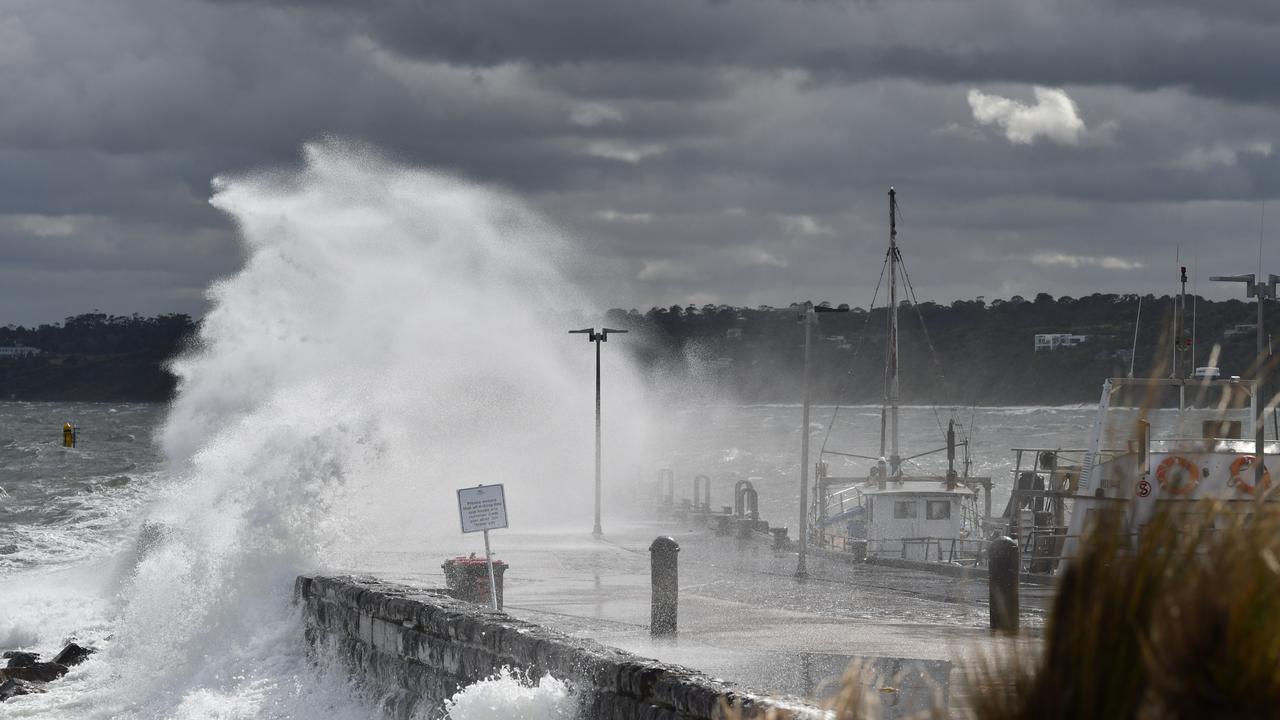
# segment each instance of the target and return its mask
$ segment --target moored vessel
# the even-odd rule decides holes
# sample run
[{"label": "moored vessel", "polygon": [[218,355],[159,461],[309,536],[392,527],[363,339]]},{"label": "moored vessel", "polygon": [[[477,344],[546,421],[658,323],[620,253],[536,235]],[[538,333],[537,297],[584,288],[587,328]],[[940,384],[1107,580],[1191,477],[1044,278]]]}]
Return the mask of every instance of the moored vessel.
[{"label": "moored vessel", "polygon": [[1007,534],[1019,543],[1024,572],[1052,573],[1061,571],[1076,555],[1081,539],[1104,515],[1111,514],[1130,535],[1137,536],[1159,514],[1185,518],[1188,528],[1204,523],[1201,513],[1212,512],[1215,526],[1236,515],[1252,513],[1258,503],[1276,501],[1268,466],[1280,452],[1280,442],[1262,441],[1257,425],[1260,407],[1258,382],[1199,373],[1191,378],[1112,378],[1105,380],[1087,448],[1015,448],[1014,483],[1004,521]]},{"label": "moored vessel", "polygon": [[[813,540],[821,548],[850,552],[861,557],[883,557],[911,561],[977,564],[983,554],[986,528],[991,512],[991,478],[969,476],[968,440],[959,439],[955,421],[948,422],[944,446],[904,456],[900,444],[899,419],[901,390],[899,376],[899,281],[910,289],[897,240],[898,207],[896,190],[889,188],[889,244],[884,263],[888,281],[885,375],[878,456],[822,449],[815,471],[815,501],[811,509]],[[906,467],[916,459],[945,451],[949,465],[944,475],[918,474]],[[834,475],[829,462],[837,458],[849,465],[858,460],[873,462],[864,475]],[[963,452],[957,469],[957,451]],[[979,510],[980,493],[985,501]]]}]

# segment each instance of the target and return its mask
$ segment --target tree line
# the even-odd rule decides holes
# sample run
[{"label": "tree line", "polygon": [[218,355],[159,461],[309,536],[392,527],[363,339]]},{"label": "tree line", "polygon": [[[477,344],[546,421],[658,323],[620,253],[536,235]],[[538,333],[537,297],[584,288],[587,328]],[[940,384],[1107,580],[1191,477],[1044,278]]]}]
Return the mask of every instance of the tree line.
[{"label": "tree line", "polygon": [[[900,386],[903,402],[948,405],[1009,405],[1064,404],[1096,401],[1103,378],[1121,376],[1169,376],[1175,356],[1182,369],[1214,365],[1225,375],[1251,376],[1255,361],[1255,305],[1237,300],[1213,301],[1202,298],[1098,293],[1078,298],[1041,293],[1032,299],[958,300],[947,305],[930,302],[899,307]],[[607,325],[633,331],[624,345],[645,373],[698,379],[742,402],[797,402],[802,395],[803,335],[798,304],[787,308],[693,305],[635,310],[612,309],[604,317]],[[885,395],[888,310],[817,303],[846,312],[819,313],[811,344],[811,395],[817,403],[875,403]],[[1074,334],[1088,337],[1076,346],[1036,351],[1036,334]],[[1175,343],[1174,319],[1182,314],[1181,343]]]},{"label": "tree line", "polygon": [[189,315],[172,313],[149,317],[137,315],[119,316],[93,312],[68,317],[62,322],[29,327],[13,325],[0,327],[0,348],[33,348],[39,352],[0,356],[0,400],[41,401],[127,401],[160,402],[168,400],[174,392],[176,380],[166,368],[166,362],[177,354],[195,336],[196,324]]},{"label": "tree line", "polygon": [[[1095,294],[1077,298],[1040,293],[1031,299],[958,300],[947,305],[930,302],[899,307],[900,386],[903,402],[945,405],[1025,405],[1094,402],[1103,378],[1128,375],[1168,377],[1174,357],[1184,369],[1214,364],[1224,376],[1251,377],[1256,363],[1255,305],[1238,300],[1215,301],[1188,296],[1180,306],[1174,296]],[[799,319],[802,307],[669,306],[640,310],[609,309],[604,324],[632,331],[614,347],[627,353],[642,372],[666,380],[688,381],[743,403],[792,403],[801,399],[804,331]],[[96,312],[70,316],[61,323],[0,327],[0,347],[38,348],[37,355],[0,355],[0,400],[165,401],[172,397],[176,382],[165,365],[195,338],[198,323],[186,314],[116,316]],[[843,312],[819,313],[811,344],[811,395],[818,403],[876,403],[884,397],[887,309],[816,303]],[[1036,352],[1035,334],[1086,335],[1079,345]],[[1183,318],[1180,349],[1175,349],[1174,320],[1180,309]]]}]

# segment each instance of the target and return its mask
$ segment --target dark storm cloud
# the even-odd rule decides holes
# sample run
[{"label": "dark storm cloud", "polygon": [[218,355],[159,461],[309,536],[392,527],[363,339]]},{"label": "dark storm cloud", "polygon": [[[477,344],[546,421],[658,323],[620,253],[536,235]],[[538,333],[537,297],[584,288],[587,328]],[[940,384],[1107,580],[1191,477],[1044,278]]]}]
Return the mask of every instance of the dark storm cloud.
[{"label": "dark storm cloud", "polygon": [[[845,80],[902,77],[932,82],[1018,82],[1055,85],[1120,83],[1136,88],[1184,87],[1206,96],[1274,100],[1280,93],[1271,71],[1280,59],[1280,44],[1275,42],[1280,10],[1265,1],[1236,4],[1068,1],[1024,3],[990,0],[957,3],[946,0],[916,0],[829,2],[657,0],[641,3],[564,0],[531,3],[524,0],[388,0],[347,15],[395,51],[432,60],[480,66],[522,61],[542,66],[577,66],[601,63],[657,65],[731,65],[761,69],[798,68]],[[335,3],[295,3],[337,11]]]},{"label": "dark storm cloud", "polygon": [[593,269],[580,275],[606,304],[638,306],[715,302],[784,304],[802,296],[867,303],[883,253],[885,185],[899,185],[905,209],[904,242],[913,274],[926,297],[1164,288],[1169,248],[1221,237],[1213,271],[1238,272],[1256,252],[1258,200],[1280,197],[1280,87],[1271,77],[1280,60],[1280,12],[1262,0],[1208,8],[1197,3],[950,1],[840,2],[532,0],[380,3],[162,0],[0,0],[0,244],[9,265],[4,298],[13,320],[50,319],[97,306],[112,312],[199,311],[199,288],[236,267],[240,254],[229,221],[208,206],[209,180],[218,174],[296,162],[300,143],[331,135],[368,142],[399,158],[515,189],[577,237]]}]

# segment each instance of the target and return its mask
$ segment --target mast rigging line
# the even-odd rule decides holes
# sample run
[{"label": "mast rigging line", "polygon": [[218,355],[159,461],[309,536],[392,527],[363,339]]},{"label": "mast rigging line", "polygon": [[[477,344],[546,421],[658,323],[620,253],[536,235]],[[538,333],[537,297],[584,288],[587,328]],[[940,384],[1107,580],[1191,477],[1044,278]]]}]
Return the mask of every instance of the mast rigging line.
[{"label": "mast rigging line", "polygon": [[[895,245],[887,250],[871,303],[850,362],[850,369],[843,375],[838,391],[838,396],[843,396],[866,337],[880,289],[883,284],[885,275],[896,253],[896,265],[901,265],[902,279],[908,290],[912,308],[915,312],[928,348],[937,378],[942,386],[946,386],[946,378],[939,356],[920,309],[918,298],[900,251]],[[818,455],[831,454],[858,457],[862,456],[826,450],[835,422],[844,405],[837,403],[829,420]],[[971,442],[975,408],[970,404],[970,423],[964,428],[965,438],[963,445],[967,448]],[[940,433],[945,437],[946,432],[942,425],[937,404],[930,405]],[[901,202],[896,199],[893,205],[895,221],[905,219]],[[886,366],[886,385],[888,381],[889,368]],[[890,314],[895,308],[886,308]]]},{"label": "mast rigging line", "polygon": [[[898,262],[902,269],[903,280],[906,285],[911,298],[911,305],[917,316],[939,380],[944,388],[946,385],[946,378],[942,368],[938,354],[930,336],[922,313],[919,308],[919,303],[904,262],[899,254]],[[945,431],[941,425],[940,416],[936,405],[931,405],[940,432],[945,438]]]},{"label": "mast rigging line", "polygon": [[[850,361],[850,369],[843,374],[837,393],[837,397],[843,396],[845,390],[852,375],[852,368],[860,354],[867,332],[875,305],[888,265],[888,258],[886,257],[874,291],[872,300],[867,312],[863,327],[858,336],[858,341]],[[835,421],[842,407],[841,403],[837,402],[830,419],[819,452],[819,458],[823,455]]]}]

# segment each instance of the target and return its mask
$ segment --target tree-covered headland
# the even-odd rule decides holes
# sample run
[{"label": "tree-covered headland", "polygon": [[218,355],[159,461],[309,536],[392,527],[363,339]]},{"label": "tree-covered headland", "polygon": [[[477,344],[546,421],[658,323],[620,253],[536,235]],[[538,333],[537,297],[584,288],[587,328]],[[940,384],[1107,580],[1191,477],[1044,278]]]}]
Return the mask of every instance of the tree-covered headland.
[{"label": "tree-covered headland", "polygon": [[[1175,351],[1183,368],[1216,365],[1224,375],[1251,376],[1255,360],[1254,304],[1238,300],[1185,299],[1183,345],[1195,335],[1195,349],[1174,350],[1175,297],[1104,294],[1058,298],[1042,293],[1032,299],[960,300],[947,304],[900,305],[900,369],[903,402],[948,405],[1023,405],[1095,402],[1103,378],[1129,374],[1131,351],[1136,347],[1132,365],[1137,376],[1168,376]],[[687,380],[713,390],[721,397],[747,403],[797,403],[802,392],[803,331],[798,308],[691,305],[634,310],[612,309],[605,314],[604,325],[631,331],[609,349],[628,353],[644,373],[667,380]],[[176,384],[166,365],[195,335],[198,324],[185,314],[115,316],[93,312],[34,327],[0,326],[0,348],[36,348],[38,353],[0,353],[0,400],[167,401]],[[868,309],[825,303],[848,311],[819,314],[811,345],[812,397],[818,403],[875,403],[883,396],[887,311],[882,307]],[[1086,337],[1077,344],[1036,351],[1035,335],[1064,334]],[[1271,308],[1272,325],[1280,329],[1280,314]]]},{"label": "tree-covered headland", "polygon": [[[948,405],[1022,405],[1096,402],[1103,378],[1129,375],[1131,358],[1135,376],[1169,376],[1174,352],[1182,368],[1208,366],[1214,353],[1222,375],[1249,377],[1256,359],[1255,305],[1239,300],[1216,301],[1185,297],[1183,346],[1194,336],[1196,348],[1174,349],[1175,297],[1106,294],[1055,298],[1043,292],[1032,299],[958,300],[948,305],[928,303],[899,306],[901,391],[903,402]],[[605,324],[633,332],[622,343],[643,369],[656,375],[695,377],[706,381],[740,402],[797,403],[802,393],[803,326],[798,320],[799,308],[744,308],[721,305],[608,311]],[[875,403],[884,395],[887,310],[852,307],[847,312],[819,313],[811,344],[812,398],[819,403]],[[1036,334],[1068,334],[1086,337],[1074,345],[1036,351]]]},{"label": "tree-covered headland", "polygon": [[152,317],[109,315],[95,312],[69,317],[63,322],[29,327],[9,325],[0,328],[0,348],[10,349],[0,359],[0,400],[39,401],[125,401],[158,402],[168,400],[173,394],[176,380],[164,364],[179,352],[194,334],[196,325],[188,315],[168,314]]}]

